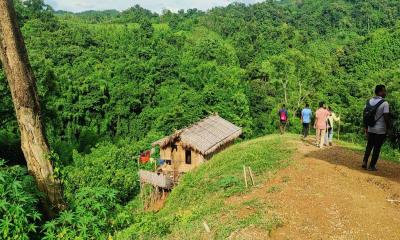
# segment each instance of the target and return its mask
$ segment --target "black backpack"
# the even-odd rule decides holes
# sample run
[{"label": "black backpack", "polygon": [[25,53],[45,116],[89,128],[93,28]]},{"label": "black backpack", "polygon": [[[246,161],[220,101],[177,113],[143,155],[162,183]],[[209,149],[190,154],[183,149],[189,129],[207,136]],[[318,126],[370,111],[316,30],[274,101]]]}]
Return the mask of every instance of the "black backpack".
[{"label": "black backpack", "polygon": [[363,116],[364,126],[367,127],[374,127],[376,123],[383,115],[381,116],[377,119],[375,119],[377,111],[380,105],[381,105],[386,101],[383,99],[376,104],[377,105],[372,106],[367,99],[366,106],[363,112]]}]

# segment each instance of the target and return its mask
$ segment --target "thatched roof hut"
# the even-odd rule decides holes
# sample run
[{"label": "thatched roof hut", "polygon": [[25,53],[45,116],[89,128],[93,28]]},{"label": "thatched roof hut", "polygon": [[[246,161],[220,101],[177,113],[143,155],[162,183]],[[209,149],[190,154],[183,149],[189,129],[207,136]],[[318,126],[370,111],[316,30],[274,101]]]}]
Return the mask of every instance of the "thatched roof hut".
[{"label": "thatched roof hut", "polygon": [[147,183],[159,188],[170,190],[178,182],[181,175],[192,170],[210,158],[215,153],[228,146],[237,138],[242,134],[242,129],[217,115],[216,113],[186,128],[177,131],[173,134],[157,141],[152,144],[153,147],[160,146],[160,165],[157,169],[157,172],[151,172],[142,170],[139,172],[141,183]]},{"label": "thatched roof hut", "polygon": [[[230,145],[237,138],[242,134],[242,129],[217,115],[216,113],[186,128],[177,131],[173,134],[157,141],[152,144],[153,147],[158,146],[160,147],[160,165],[157,171],[164,175],[155,177],[150,174],[142,174],[143,181],[153,184],[163,178],[170,179],[175,183],[183,173],[189,172],[207,160],[211,158],[212,155]],[[155,185],[159,186],[162,184],[157,184]]]},{"label": "thatched roof hut", "polygon": [[152,144],[153,147],[158,146],[161,148],[165,148],[169,146],[174,142],[179,141],[183,148],[189,148],[199,153],[204,156],[211,154],[216,151],[221,147],[231,142],[237,138],[242,134],[242,129],[226,120],[215,114],[214,114],[186,128],[177,131],[173,134],[157,141]]}]

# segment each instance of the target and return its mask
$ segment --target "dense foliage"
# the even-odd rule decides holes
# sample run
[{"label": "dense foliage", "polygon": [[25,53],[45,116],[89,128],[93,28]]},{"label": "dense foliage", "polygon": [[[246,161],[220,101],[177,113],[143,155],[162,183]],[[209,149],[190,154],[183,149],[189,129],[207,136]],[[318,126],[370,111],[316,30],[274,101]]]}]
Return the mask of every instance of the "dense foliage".
[{"label": "dense foliage", "polygon": [[[122,142],[116,145],[107,142],[99,144],[91,150],[91,153],[83,155],[74,151],[72,163],[67,166],[58,166],[56,170],[60,169],[60,177],[62,178],[64,187],[64,195],[69,205],[69,209],[63,212],[55,219],[46,223],[43,227],[43,231],[44,239],[107,239],[114,231],[123,229],[129,226],[134,222],[138,222],[140,203],[135,197],[139,192],[137,153],[137,147],[142,145],[140,142],[134,143],[136,147]],[[154,165],[150,164],[141,166],[145,168],[152,168]]]},{"label": "dense foliage", "polygon": [[107,188],[97,187],[92,187],[90,188],[83,188],[77,191],[74,196],[74,200],[70,206],[70,210],[63,211],[58,218],[48,222],[43,226],[45,238],[44,239],[50,240],[57,239],[107,239],[107,233],[111,231],[112,226],[110,222],[113,211],[116,204],[116,192]]},{"label": "dense foliage", "polygon": [[118,148],[117,146],[110,144],[105,144],[97,147],[89,154],[83,156],[75,152],[73,159],[73,163],[62,170],[65,189],[65,196],[71,200],[75,199],[75,194],[79,189],[86,188],[90,188],[107,186],[108,189],[113,189],[116,193],[118,200],[122,202],[126,202],[136,195],[139,187],[137,174],[138,168],[137,163],[134,158],[136,156],[130,152],[126,147]]},{"label": "dense foliage", "polygon": [[[379,83],[385,83],[389,91],[388,98],[394,120],[394,129],[389,141],[391,148],[399,149],[400,142],[400,2],[396,0],[339,0],[267,1],[252,5],[236,3],[205,12],[194,9],[173,13],[167,10],[159,15],[137,6],[124,11],[92,11],[75,14],[61,11],[55,12],[41,0],[15,1],[16,9],[37,81],[47,136],[54,152],[54,165],[65,186],[65,194],[70,208],[55,219],[45,224],[40,234],[48,239],[66,239],[83,238],[104,239],[118,230],[132,224],[131,233],[140,234],[138,229],[157,227],[162,232],[169,232],[162,226],[150,226],[153,216],[140,214],[137,210],[139,203],[134,198],[138,191],[136,156],[153,141],[214,112],[244,128],[244,139],[276,132],[277,128],[277,110],[283,102],[288,106],[290,114],[290,130],[295,132],[300,128],[299,111],[307,101],[315,109],[319,101],[324,100],[342,117],[341,136],[356,139],[362,137],[361,114],[364,103],[373,93],[374,86]],[[16,163],[24,161],[19,146],[18,130],[4,72],[0,70],[0,157]],[[23,185],[19,185],[18,193],[28,198],[26,207],[17,215],[18,221],[30,223],[22,226],[16,225],[13,234],[26,233],[25,239],[36,230],[38,216],[34,209],[37,198]],[[220,183],[228,186],[235,179],[226,179]],[[2,222],[0,230],[11,234]]]},{"label": "dense foliage", "polygon": [[4,161],[0,159],[0,239],[30,239],[34,234],[39,232],[37,225],[41,219],[41,215],[37,209],[37,205],[39,200],[39,195],[32,177],[27,175],[26,169],[18,166],[10,167],[5,167]]}]

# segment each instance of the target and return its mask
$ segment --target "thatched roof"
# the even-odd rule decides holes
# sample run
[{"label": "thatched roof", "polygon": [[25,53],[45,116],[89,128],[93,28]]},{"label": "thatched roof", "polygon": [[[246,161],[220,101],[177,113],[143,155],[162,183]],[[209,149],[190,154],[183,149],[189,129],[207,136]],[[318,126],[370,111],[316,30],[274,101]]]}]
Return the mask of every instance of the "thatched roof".
[{"label": "thatched roof", "polygon": [[188,147],[193,149],[199,152],[204,155],[207,155],[215,151],[220,147],[226,143],[231,141],[239,137],[242,133],[242,129],[222,118],[217,115],[212,115],[196,123],[189,127],[177,131],[173,134],[157,141],[152,144],[154,146],[159,146],[163,148],[167,146],[179,138],[184,147]]}]

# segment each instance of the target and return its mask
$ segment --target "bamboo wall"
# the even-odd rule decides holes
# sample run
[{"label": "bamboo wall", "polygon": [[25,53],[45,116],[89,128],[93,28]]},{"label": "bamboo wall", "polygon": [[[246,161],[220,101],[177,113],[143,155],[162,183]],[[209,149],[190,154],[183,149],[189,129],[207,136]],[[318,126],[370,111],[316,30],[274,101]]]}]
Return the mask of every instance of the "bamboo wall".
[{"label": "bamboo wall", "polygon": [[200,165],[204,162],[204,157],[199,153],[195,151],[191,150],[191,160],[192,158],[191,164],[186,164],[185,159],[185,149],[180,142],[176,142],[177,148],[177,150],[171,151],[173,149],[170,147],[160,149],[160,158],[164,160],[171,160],[173,164],[169,165],[165,164],[164,163],[163,170],[166,171],[189,172]]}]

